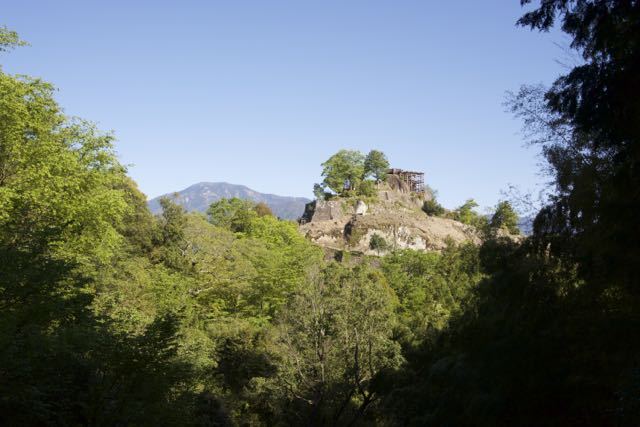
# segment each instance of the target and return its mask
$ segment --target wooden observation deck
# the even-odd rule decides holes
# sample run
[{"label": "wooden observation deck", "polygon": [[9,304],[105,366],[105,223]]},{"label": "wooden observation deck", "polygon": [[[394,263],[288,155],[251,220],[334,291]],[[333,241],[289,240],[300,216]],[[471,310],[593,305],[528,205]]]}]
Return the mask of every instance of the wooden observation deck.
[{"label": "wooden observation deck", "polygon": [[388,174],[397,176],[409,187],[410,191],[417,193],[425,193],[424,176],[424,172],[408,171],[400,169],[393,168],[388,170]]}]

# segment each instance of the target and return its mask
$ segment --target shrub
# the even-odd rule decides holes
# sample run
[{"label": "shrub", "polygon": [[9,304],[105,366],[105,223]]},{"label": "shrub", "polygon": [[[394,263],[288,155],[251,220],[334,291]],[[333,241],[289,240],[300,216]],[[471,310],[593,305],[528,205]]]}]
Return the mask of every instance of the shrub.
[{"label": "shrub", "polygon": [[258,217],[269,216],[274,216],[274,215],[271,209],[267,204],[263,202],[259,202],[254,206],[254,210],[258,216]]},{"label": "shrub", "polygon": [[370,249],[373,250],[377,251],[379,253],[388,249],[389,245],[387,241],[380,235],[376,233],[371,236],[371,238],[369,244]]},{"label": "shrub", "polygon": [[375,184],[374,181],[368,180],[366,180],[361,182],[358,188],[357,192],[359,196],[370,197],[375,197],[377,194],[377,189]]},{"label": "shrub", "polygon": [[435,199],[431,199],[424,202],[422,209],[427,215],[432,216],[440,216],[444,215],[445,211],[444,207],[441,206]]},{"label": "shrub", "polygon": [[504,228],[508,229],[511,234],[520,234],[520,231],[518,227],[518,216],[508,201],[502,201],[496,206],[496,210],[490,221],[491,228],[495,229]]}]

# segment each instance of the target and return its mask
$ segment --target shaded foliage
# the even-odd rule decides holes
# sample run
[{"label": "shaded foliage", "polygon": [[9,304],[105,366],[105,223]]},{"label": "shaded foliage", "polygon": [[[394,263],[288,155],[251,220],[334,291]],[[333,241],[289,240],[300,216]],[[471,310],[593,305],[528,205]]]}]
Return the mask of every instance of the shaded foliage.
[{"label": "shaded foliage", "polygon": [[489,223],[489,226],[494,229],[499,229],[503,228],[512,234],[520,234],[520,231],[518,227],[518,216],[508,201],[501,201],[497,205]]},{"label": "shaded foliage", "polygon": [[443,216],[446,212],[445,208],[441,205],[434,199],[428,199],[423,204],[422,209],[427,215],[432,216]]},{"label": "shaded foliage", "polygon": [[[152,217],[143,197],[115,157],[111,135],[99,132],[91,123],[66,118],[53,98],[53,86],[36,79],[0,74],[0,424],[13,425],[637,425],[640,415],[638,284],[638,180],[640,4],[632,1],[546,0],[520,20],[520,24],[548,31],[558,18],[585,61],[545,90],[524,87],[511,101],[512,110],[523,118],[531,141],[541,145],[557,190],[535,219],[534,234],[521,242],[499,233],[486,233],[482,246],[451,244],[440,253],[396,251],[383,258],[360,257],[348,263],[327,262],[322,251],[299,234],[296,224],[274,218],[264,206],[233,199],[213,203],[207,217],[187,213],[166,198],[161,216]],[[315,190],[331,189],[340,194],[367,190],[367,173],[380,180],[385,155],[342,151],[323,164],[324,183]],[[506,228],[515,233],[515,214],[507,203],[499,204],[491,221],[475,212],[476,203],[472,199],[448,215],[484,230]],[[21,44],[16,34],[0,28],[0,51]],[[379,237],[372,240],[372,249],[382,251],[385,246]],[[441,208],[436,202],[426,207],[427,213],[438,214]]]},{"label": "shaded foliage", "polygon": [[[631,1],[548,0],[523,16],[519,24],[548,31],[558,19],[585,61],[545,90],[538,87],[525,87],[509,101],[513,111],[524,119],[526,134],[534,144],[541,145],[556,192],[535,219],[533,236],[522,244],[495,235],[484,243],[479,255],[484,280],[473,291],[472,303],[455,317],[434,339],[420,343],[409,355],[407,367],[396,375],[396,382],[384,405],[393,425],[635,425],[639,419],[637,369],[640,354],[637,337],[638,323],[638,282],[635,267],[638,260],[638,228],[634,213],[638,211],[638,111],[638,82],[640,34],[640,3]],[[490,225],[504,225],[510,214],[504,206]]]}]

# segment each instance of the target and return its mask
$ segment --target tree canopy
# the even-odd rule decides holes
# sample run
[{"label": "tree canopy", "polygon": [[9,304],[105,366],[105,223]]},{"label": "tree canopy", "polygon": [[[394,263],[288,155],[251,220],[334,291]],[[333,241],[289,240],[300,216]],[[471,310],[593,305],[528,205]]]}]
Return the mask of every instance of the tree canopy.
[{"label": "tree canopy", "polygon": [[10,50],[16,47],[23,46],[27,45],[27,43],[19,38],[17,32],[10,30],[5,25],[0,28],[0,52],[5,52]]},{"label": "tree canopy", "polygon": [[341,150],[333,155],[321,165],[323,168],[322,173],[324,185],[339,194],[343,194],[348,191],[357,189],[358,185],[362,181],[364,173],[364,157],[361,152],[350,150]]},{"label": "tree canopy", "polygon": [[513,209],[511,205],[508,201],[500,201],[496,207],[490,222],[490,226],[495,229],[506,228],[511,234],[520,234],[520,231],[518,227],[518,221],[519,219],[517,213]]},{"label": "tree canopy", "polygon": [[366,178],[373,177],[376,183],[386,180],[389,163],[385,154],[380,151],[372,150],[365,156],[361,152],[353,150],[340,150],[321,165],[323,169],[322,172],[323,183],[314,185],[314,194],[318,200],[325,198],[324,188],[328,188],[339,195],[346,195],[351,192],[355,192],[361,195],[369,196],[375,193],[375,189]]},{"label": "tree canopy", "polygon": [[[525,87],[510,100],[512,110],[523,119],[527,135],[543,149],[555,190],[536,217],[533,236],[517,238],[501,233],[485,233],[482,244],[449,245],[439,253],[391,249],[380,234],[370,239],[381,257],[323,251],[301,235],[296,224],[273,217],[266,206],[238,199],[223,199],[212,204],[207,215],[186,212],[169,199],[162,199],[162,214],[153,217],[142,194],[117,159],[111,134],[99,131],[93,123],[65,116],[55,99],[53,86],[42,80],[0,72],[0,425],[178,425],[208,426],[249,425],[382,426],[405,425],[630,425],[640,425],[639,323],[638,237],[640,102],[640,3],[622,0],[542,0],[522,17],[519,24],[546,31],[559,22],[584,60],[548,88]],[[323,163],[323,197],[327,188],[341,195],[373,189],[387,167],[384,154],[342,150]],[[448,216],[478,227],[517,229],[517,217],[510,203],[500,201],[490,222],[475,211],[477,204],[471,199],[450,213],[434,202],[423,207],[428,214]],[[22,44],[16,33],[0,28],[0,51]]]},{"label": "tree canopy", "polygon": [[252,218],[258,215],[255,209],[255,203],[234,197],[230,199],[224,198],[211,204],[207,211],[208,216],[211,223],[217,226],[225,228],[235,232],[247,231]]},{"label": "tree canopy", "polygon": [[371,150],[365,158],[364,163],[364,177],[372,176],[375,180],[377,182],[385,181],[386,179],[389,167],[389,162],[386,156],[383,152],[376,150]]},{"label": "tree canopy", "polygon": [[[550,30],[559,19],[561,28],[570,38],[572,47],[584,61],[556,80],[550,88],[525,87],[509,101],[513,111],[525,120],[526,129],[533,143],[541,145],[553,177],[556,193],[546,208],[541,211],[534,224],[539,236],[546,235],[545,240],[554,240],[550,248],[559,255],[579,261],[585,275],[600,275],[638,289],[634,272],[628,268],[640,262],[640,251],[631,250],[640,237],[635,214],[640,207],[640,196],[636,190],[640,184],[638,148],[640,144],[640,126],[637,118],[640,114],[640,87],[637,76],[640,71],[640,34],[638,30],[640,11],[637,3],[624,0],[570,2],[563,0],[543,1],[539,7],[527,13],[518,21],[520,25],[543,31]],[[597,272],[586,267],[598,265]]]}]

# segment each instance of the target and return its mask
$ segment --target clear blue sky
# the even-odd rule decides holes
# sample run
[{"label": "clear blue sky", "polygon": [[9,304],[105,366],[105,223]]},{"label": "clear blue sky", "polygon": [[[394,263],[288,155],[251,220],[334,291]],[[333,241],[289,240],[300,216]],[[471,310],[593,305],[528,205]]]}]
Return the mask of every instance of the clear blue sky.
[{"label": "clear blue sky", "polygon": [[513,25],[522,12],[518,0],[414,1],[393,0],[279,1],[39,1],[23,0],[4,3],[1,23],[19,32],[31,45],[0,57],[5,71],[42,77],[58,86],[58,99],[67,113],[95,121],[102,129],[116,132],[118,154],[144,192],[150,197],[181,189],[199,181],[222,181],[243,184],[261,192],[310,197],[313,183],[320,181],[320,163],[341,148],[385,151],[395,167],[425,171],[427,183],[438,190],[441,203],[452,208],[472,196],[484,207],[495,204],[509,183],[528,189],[541,181],[536,150],[523,147],[519,123],[503,110],[505,90],[516,90],[523,83],[550,83],[563,69],[554,61],[564,55],[554,43],[565,41],[558,33],[541,34]]}]

